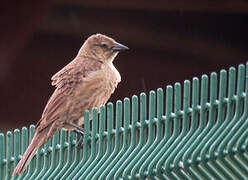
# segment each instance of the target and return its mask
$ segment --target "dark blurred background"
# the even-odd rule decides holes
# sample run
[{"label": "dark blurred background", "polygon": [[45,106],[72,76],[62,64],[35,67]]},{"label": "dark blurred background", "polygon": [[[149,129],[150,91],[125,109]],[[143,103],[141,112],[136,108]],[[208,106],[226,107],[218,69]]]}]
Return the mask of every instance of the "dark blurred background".
[{"label": "dark blurred background", "polygon": [[205,0],[180,0],[171,1],[167,0],[147,1],[110,0],[106,1],[96,0],[53,0],[33,1],[3,0],[0,7],[0,57],[1,61],[0,70],[0,133],[29,125],[38,121],[47,101],[54,89],[50,84],[50,77],[74,58],[86,38],[94,33],[103,33],[130,47],[130,51],[120,54],[114,62],[122,77],[122,81],[109,101],[114,102],[125,97],[130,97],[143,91],[154,89],[178,82],[182,82],[195,76],[199,77],[204,73],[208,74],[213,71],[217,71],[246,62],[248,55],[248,1],[242,0],[209,1]]}]

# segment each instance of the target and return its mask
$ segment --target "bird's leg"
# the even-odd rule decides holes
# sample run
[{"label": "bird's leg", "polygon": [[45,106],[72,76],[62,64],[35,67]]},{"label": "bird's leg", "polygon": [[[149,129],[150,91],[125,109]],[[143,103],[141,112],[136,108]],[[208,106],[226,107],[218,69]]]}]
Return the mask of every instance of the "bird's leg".
[{"label": "bird's leg", "polygon": [[76,146],[76,147],[81,149],[82,147],[83,149],[84,137],[84,129],[76,124],[72,123],[70,123],[68,124],[72,126],[76,129],[72,131],[74,131],[74,132],[81,135],[81,137]]},{"label": "bird's leg", "polygon": [[78,129],[74,130],[74,132],[79,133],[81,136],[80,140],[78,141],[76,147],[80,149],[84,148],[83,147],[84,141],[84,134],[81,134],[81,132],[79,132],[76,130]]},{"label": "bird's leg", "polygon": [[77,129],[73,130],[75,133],[81,135],[82,138],[84,135],[84,131],[83,131],[80,129],[75,128]]}]

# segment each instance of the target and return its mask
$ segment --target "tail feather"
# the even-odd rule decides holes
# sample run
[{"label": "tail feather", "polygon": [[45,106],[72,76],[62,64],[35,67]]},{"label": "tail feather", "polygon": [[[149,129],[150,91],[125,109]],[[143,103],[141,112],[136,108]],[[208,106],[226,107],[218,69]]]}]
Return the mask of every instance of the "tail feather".
[{"label": "tail feather", "polygon": [[13,173],[12,176],[15,176],[17,174],[21,175],[27,167],[30,162],[38,149],[47,141],[47,129],[42,130],[44,131],[38,132],[36,130],[36,132],[33,138],[31,143],[28,147],[21,160],[20,160]]}]

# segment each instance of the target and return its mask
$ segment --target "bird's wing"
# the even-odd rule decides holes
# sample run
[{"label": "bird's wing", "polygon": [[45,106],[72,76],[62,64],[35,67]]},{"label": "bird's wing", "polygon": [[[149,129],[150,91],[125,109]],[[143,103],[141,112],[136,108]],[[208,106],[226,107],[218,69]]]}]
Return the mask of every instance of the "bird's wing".
[{"label": "bird's wing", "polygon": [[101,69],[101,67],[102,63],[98,61],[90,59],[86,59],[82,61],[75,60],[70,63],[52,77],[52,83],[56,88],[54,92],[48,101],[48,102],[43,112],[42,116],[40,120],[37,124],[36,127],[40,126],[39,127],[39,129],[43,129],[47,127],[52,123],[64,113],[68,103],[67,98],[72,94],[74,90],[78,85],[79,84],[83,83],[84,79],[88,77],[89,74],[96,71]]}]

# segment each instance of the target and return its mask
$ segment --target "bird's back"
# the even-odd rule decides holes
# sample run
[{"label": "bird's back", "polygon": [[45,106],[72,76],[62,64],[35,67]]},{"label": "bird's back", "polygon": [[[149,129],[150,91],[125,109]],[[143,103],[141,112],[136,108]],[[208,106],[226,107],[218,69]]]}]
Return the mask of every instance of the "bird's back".
[{"label": "bird's back", "polygon": [[[62,127],[65,122],[71,122],[78,121],[83,115],[85,110],[89,110],[91,111],[93,107],[97,107],[99,109],[101,105],[104,105],[108,100],[120,81],[120,74],[112,64],[107,63],[103,63],[97,60],[87,58],[75,59],[52,77],[52,84],[56,86],[56,90],[55,91],[49,100],[44,110],[42,117],[42,124],[48,125],[48,122],[52,123],[56,120],[58,127]],[[82,126],[83,122],[82,119],[77,124]]]}]

